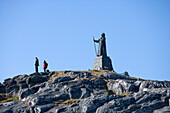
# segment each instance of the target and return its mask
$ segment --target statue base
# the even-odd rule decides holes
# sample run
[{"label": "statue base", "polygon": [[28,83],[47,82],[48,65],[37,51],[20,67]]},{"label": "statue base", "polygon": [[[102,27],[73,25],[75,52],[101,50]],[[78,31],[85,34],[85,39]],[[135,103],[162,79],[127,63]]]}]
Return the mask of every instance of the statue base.
[{"label": "statue base", "polygon": [[110,58],[110,57],[97,56],[97,58],[96,58],[94,63],[93,70],[102,70],[100,69],[107,70],[114,71],[112,66],[112,62]]}]

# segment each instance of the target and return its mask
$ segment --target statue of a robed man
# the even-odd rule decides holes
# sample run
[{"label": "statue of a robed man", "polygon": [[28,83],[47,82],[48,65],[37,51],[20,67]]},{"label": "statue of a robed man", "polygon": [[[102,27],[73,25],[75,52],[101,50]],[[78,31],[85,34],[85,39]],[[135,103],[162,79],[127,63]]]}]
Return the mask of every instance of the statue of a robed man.
[{"label": "statue of a robed man", "polygon": [[95,43],[96,42],[99,43],[98,53],[97,56],[102,56],[106,57],[107,56],[106,47],[106,43],[105,39],[106,41],[105,34],[106,33],[102,33],[101,36],[101,38],[97,40],[93,39]]},{"label": "statue of a robed man", "polygon": [[97,40],[93,39],[95,43],[96,42],[99,43],[98,53],[96,58],[95,59],[94,65],[93,66],[93,70],[102,70],[100,69],[105,70],[107,70],[114,71],[112,66],[112,62],[109,56],[107,56],[106,47],[106,42],[105,33],[102,33],[101,36],[101,38]]}]

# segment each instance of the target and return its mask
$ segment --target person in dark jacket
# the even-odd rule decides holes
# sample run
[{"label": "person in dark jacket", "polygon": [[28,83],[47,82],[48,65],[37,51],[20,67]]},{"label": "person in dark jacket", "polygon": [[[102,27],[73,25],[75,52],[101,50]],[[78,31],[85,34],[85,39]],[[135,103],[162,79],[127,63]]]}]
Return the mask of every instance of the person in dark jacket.
[{"label": "person in dark jacket", "polygon": [[43,67],[45,73],[48,66],[48,64],[44,59],[43,66]]},{"label": "person in dark jacket", "polygon": [[39,61],[37,57],[35,59],[35,68],[37,74],[38,72]]}]

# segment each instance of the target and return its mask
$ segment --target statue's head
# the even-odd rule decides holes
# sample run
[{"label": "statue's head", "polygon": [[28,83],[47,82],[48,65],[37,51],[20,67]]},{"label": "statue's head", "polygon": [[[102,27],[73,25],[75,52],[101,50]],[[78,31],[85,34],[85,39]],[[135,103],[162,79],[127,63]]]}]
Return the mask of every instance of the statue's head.
[{"label": "statue's head", "polygon": [[105,37],[105,33],[102,33],[101,36],[104,37]]}]

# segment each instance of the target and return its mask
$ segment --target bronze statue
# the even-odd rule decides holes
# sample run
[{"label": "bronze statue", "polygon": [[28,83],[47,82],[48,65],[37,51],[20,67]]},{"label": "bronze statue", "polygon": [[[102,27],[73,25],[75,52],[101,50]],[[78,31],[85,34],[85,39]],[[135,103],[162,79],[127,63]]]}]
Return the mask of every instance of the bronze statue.
[{"label": "bronze statue", "polygon": [[101,38],[97,40],[93,39],[95,43],[96,42],[99,43],[98,53],[97,56],[100,56],[107,57],[106,46],[106,41],[105,43],[106,38],[105,37],[105,33],[102,33],[101,36]]},{"label": "bronze statue", "polygon": [[[102,70],[100,69],[105,70],[107,70],[114,71],[112,66],[112,62],[109,56],[107,56],[106,47],[106,42],[105,33],[102,33],[101,36],[101,38],[97,40],[96,41],[93,37],[94,43],[95,45],[95,42],[99,43],[98,53],[96,58],[95,59],[93,67],[93,70]],[[95,47],[95,51],[96,53],[96,49]]]}]

